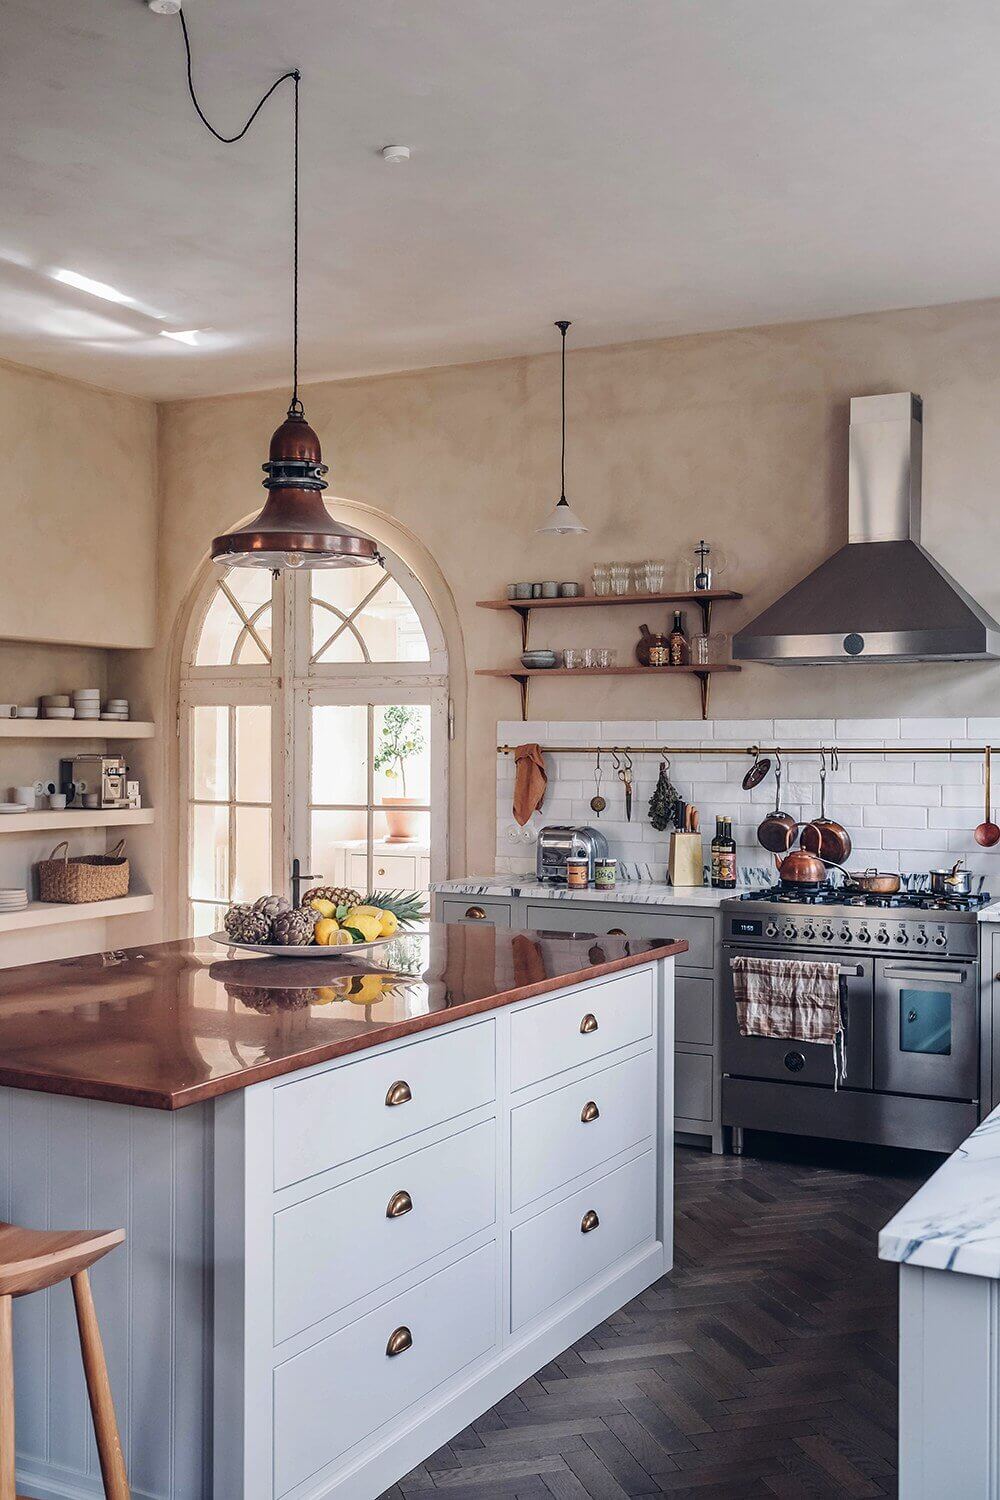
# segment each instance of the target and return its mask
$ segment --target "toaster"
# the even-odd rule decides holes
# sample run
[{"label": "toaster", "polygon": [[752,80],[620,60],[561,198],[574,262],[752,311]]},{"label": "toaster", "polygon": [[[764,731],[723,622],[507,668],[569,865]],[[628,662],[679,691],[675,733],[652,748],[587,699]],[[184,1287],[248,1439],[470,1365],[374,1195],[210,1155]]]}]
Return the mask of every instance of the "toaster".
[{"label": "toaster", "polygon": [[588,877],[593,882],[595,861],[608,857],[608,842],[601,832],[591,826],[549,825],[540,830],[536,850],[536,873],[539,880],[554,883],[566,881],[566,863],[569,858],[586,858],[588,862]]}]

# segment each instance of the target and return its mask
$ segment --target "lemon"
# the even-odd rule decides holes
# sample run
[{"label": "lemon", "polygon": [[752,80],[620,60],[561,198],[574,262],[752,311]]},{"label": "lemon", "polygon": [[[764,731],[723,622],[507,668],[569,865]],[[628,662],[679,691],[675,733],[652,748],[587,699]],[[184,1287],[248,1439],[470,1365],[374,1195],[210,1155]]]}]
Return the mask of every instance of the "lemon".
[{"label": "lemon", "polygon": [[[332,920],[335,916],[336,908],[334,903],[324,898],[317,898],[312,900],[309,904],[312,910],[316,911],[321,917]],[[317,942],[321,941],[317,937]]]},{"label": "lemon", "polygon": [[384,910],[381,914],[381,919],[380,936],[389,938],[395,935],[398,929],[399,925],[398,919],[394,912]]},{"label": "lemon", "polygon": [[344,946],[351,945],[354,941],[350,933],[342,928],[340,928],[330,936],[329,943],[330,946]]},{"label": "lemon", "polygon": [[381,923],[380,919],[368,914],[349,913],[344,920],[344,925],[362,933],[364,941],[375,941],[381,934]]},{"label": "lemon", "polygon": [[314,936],[316,944],[326,946],[333,944],[337,939],[337,935],[340,929],[336,920],[328,917],[321,917],[316,923],[314,929]]},{"label": "lemon", "polygon": [[351,908],[349,915],[372,916],[381,917],[382,913],[382,909],[373,905],[364,905],[360,904]]}]

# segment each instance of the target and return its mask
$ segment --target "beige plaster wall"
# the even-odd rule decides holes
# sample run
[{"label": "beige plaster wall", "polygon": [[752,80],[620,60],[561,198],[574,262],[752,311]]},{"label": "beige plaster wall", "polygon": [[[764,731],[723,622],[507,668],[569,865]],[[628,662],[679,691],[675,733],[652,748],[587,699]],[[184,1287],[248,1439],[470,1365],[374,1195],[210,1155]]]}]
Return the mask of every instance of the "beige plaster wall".
[{"label": "beige plaster wall", "polygon": [[[307,414],[322,438],[333,493],[392,516],[435,558],[458,619],[467,663],[467,712],[459,714],[455,787],[471,787],[453,831],[453,874],[493,865],[495,724],[518,710],[515,685],[472,676],[475,667],[514,662],[519,647],[515,618],[475,609],[475,600],[501,594],[505,583],[518,578],[586,578],[593,560],[674,558],[704,534],[730,556],[726,583],[745,592],[745,603],[717,616],[720,629],[739,625],[810,569],[845,539],[848,401],[852,395],[911,388],[925,397],[924,541],[962,584],[1000,617],[1000,301],[570,352],[568,494],[592,530],[581,538],[540,538],[533,531],[558,494],[558,355],[312,386],[305,392]],[[161,410],[160,649],[149,668],[163,689],[168,636],[213,535],[256,509],[267,439],[283,413],[286,392],[169,404]],[[864,666],[853,668],[754,668],[715,681],[711,716],[725,718],[995,713],[1000,665]],[[689,718],[697,712],[694,684],[617,678],[601,682],[536,681],[530,713],[538,720]],[[531,638],[536,644],[612,644],[629,653],[646,610],[536,617]]]},{"label": "beige plaster wall", "polygon": [[157,502],[156,469],[156,411],[155,404],[0,362],[0,451],[3,455],[3,484],[0,488],[0,637],[78,645],[149,647],[155,642],[155,615]]}]

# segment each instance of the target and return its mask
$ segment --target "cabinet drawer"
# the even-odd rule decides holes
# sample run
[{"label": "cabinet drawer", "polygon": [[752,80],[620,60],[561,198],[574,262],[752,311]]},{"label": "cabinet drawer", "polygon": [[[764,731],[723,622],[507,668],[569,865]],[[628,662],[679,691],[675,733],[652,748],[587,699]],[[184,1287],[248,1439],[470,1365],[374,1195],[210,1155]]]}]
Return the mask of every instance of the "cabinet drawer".
[{"label": "cabinet drawer", "polygon": [[519,1010],[511,1016],[511,1086],[514,1091],[652,1035],[654,975],[651,969],[625,973],[568,995]]},{"label": "cabinet drawer", "polygon": [[[628,1251],[654,1237],[656,1195],[655,1152],[649,1151],[511,1231],[511,1329],[516,1330],[539,1316],[623,1257]],[[597,1214],[598,1226],[584,1233],[585,1215]]]},{"label": "cabinet drawer", "polygon": [[[373,863],[372,876],[376,887],[413,889],[417,883],[417,858],[415,854],[385,854],[375,850],[372,857]],[[350,879],[357,889],[364,889],[368,880],[366,854],[353,853],[350,857]]]},{"label": "cabinet drawer", "polygon": [[615,930],[623,931],[626,936],[655,939],[667,937],[688,942],[690,950],[677,956],[678,965],[713,968],[715,951],[714,938],[715,920],[712,916],[678,914],[668,907],[650,907],[645,911],[624,913],[614,907],[567,898],[535,903],[527,909],[526,927],[600,934]]},{"label": "cabinet drawer", "polygon": [[[412,1044],[280,1086],[274,1090],[274,1186],[278,1189],[413,1135],[422,1130],[490,1102],[495,1096],[495,1027],[492,1020],[462,1029],[432,1034]],[[410,1098],[393,1106],[386,1101],[395,1083],[404,1083]]]},{"label": "cabinet drawer", "polygon": [[[274,1422],[275,1494],[280,1496],[337,1458],[341,1453],[424,1397],[496,1344],[496,1246],[491,1243],[284,1363],[274,1371]],[[391,1335],[406,1328],[412,1340],[410,1347],[390,1358],[386,1348]]]},{"label": "cabinet drawer", "polygon": [[491,900],[477,896],[464,896],[456,898],[441,899],[441,920],[448,923],[472,922],[476,921],[502,927],[511,927],[511,906],[509,902]]},{"label": "cabinet drawer", "polygon": [[495,1123],[491,1120],[278,1213],[274,1221],[274,1274],[275,1342],[287,1339],[495,1223]]},{"label": "cabinet drawer", "polygon": [[656,1128],[656,1069],[654,1053],[643,1053],[511,1110],[511,1208],[514,1212],[653,1135]]},{"label": "cabinet drawer", "polygon": [[704,1054],[677,1052],[675,1056],[675,1100],[674,1111],[677,1118],[705,1121],[711,1121],[713,1117],[713,1096],[714,1066],[713,1057]]},{"label": "cabinet drawer", "polygon": [[675,977],[675,1041],[687,1044],[712,1046],[714,1038],[714,979],[677,973]]}]

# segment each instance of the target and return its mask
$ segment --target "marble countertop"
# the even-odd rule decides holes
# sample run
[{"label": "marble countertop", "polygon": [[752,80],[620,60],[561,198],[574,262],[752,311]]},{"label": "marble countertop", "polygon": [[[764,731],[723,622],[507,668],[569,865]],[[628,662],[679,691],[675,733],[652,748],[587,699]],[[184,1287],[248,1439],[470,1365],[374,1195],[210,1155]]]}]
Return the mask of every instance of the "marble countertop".
[{"label": "marble countertop", "polygon": [[200,938],[0,970],[0,1085],[168,1110],[172,1110],[458,1019],[687,951],[685,942],[513,931],[486,924],[429,924],[425,930],[401,935],[380,952],[378,966],[358,958],[263,958]]},{"label": "marble countertop", "polygon": [[982,908],[978,911],[977,916],[978,922],[983,923],[995,922],[1000,924],[1000,900],[997,900]]},{"label": "marble countertop", "polygon": [[1000,1106],[988,1116],[879,1233],[879,1257],[884,1260],[1000,1280]]},{"label": "marble countertop", "polygon": [[591,888],[584,890],[570,890],[563,886],[539,883],[528,875],[490,875],[486,876],[473,876],[431,884],[431,890],[444,895],[485,896],[530,899],[542,898],[560,901],[604,903],[614,902],[640,905],[700,907],[718,908],[723,900],[739,895],[741,890],[721,890],[708,887],[677,887],[657,882],[619,882],[613,891]]}]

